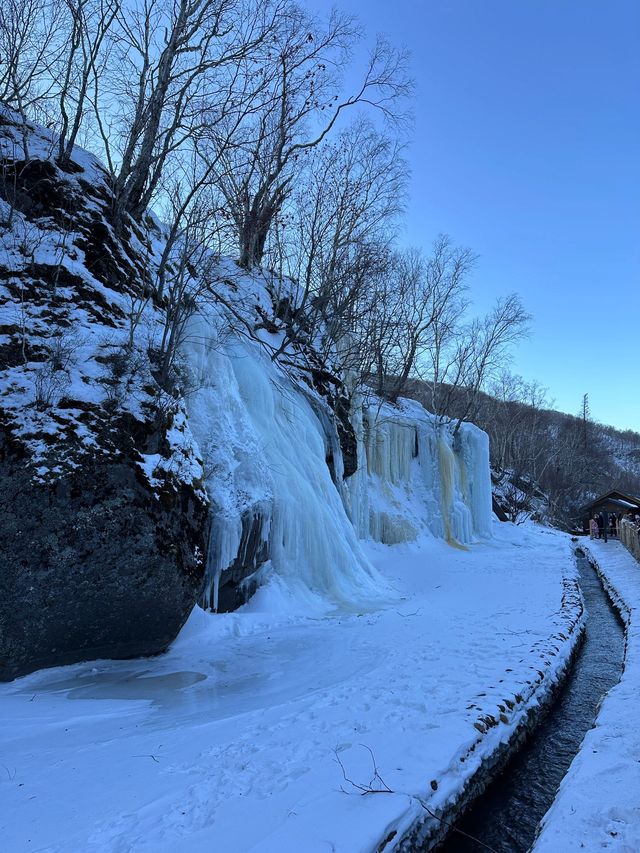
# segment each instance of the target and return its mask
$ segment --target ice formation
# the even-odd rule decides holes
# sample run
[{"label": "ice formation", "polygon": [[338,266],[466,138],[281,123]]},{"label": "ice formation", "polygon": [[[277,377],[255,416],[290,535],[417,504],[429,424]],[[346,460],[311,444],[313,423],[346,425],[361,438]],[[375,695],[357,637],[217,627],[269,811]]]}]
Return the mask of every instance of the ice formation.
[{"label": "ice formation", "polygon": [[217,604],[216,588],[221,572],[233,563],[240,543],[242,514],[259,509],[262,518],[261,535],[268,540],[271,564],[276,573],[315,607],[319,597],[344,607],[364,607],[381,597],[381,582],[363,554],[327,466],[324,431],[305,394],[277,368],[259,347],[236,340],[221,346],[210,324],[202,317],[196,320],[189,336],[188,355],[196,387],[189,400],[192,428],[202,450],[207,488],[212,502],[213,526],[208,566],[209,598],[214,610]]},{"label": "ice formation", "polygon": [[[337,433],[320,400],[287,377],[256,343],[236,338],[219,339],[212,315],[194,318],[186,349],[195,389],[188,402],[191,427],[202,451],[208,493],[212,503],[212,528],[206,600],[216,610],[220,575],[236,561],[243,542],[243,520],[249,515],[259,527],[259,536],[268,547],[270,570],[314,606],[320,600],[344,607],[363,608],[386,593],[360,547],[358,539],[372,539],[389,544],[414,540],[421,535],[443,537],[453,544],[467,545],[476,538],[490,536],[491,504],[487,435],[465,423],[456,434],[414,402],[403,399],[399,406],[371,405],[356,395],[353,400],[352,419],[358,442],[358,470],[344,481],[342,459]],[[334,480],[326,463],[329,453],[334,461]]]},{"label": "ice formation", "polygon": [[399,406],[368,405],[356,399],[354,422],[358,439],[359,453],[358,472],[348,480],[347,509],[360,538],[369,538],[389,544],[411,540],[426,532],[454,543],[468,544],[475,539],[490,536],[491,508],[488,443],[486,434],[471,424],[463,424],[455,435],[451,426],[438,420],[415,401],[401,400]]}]

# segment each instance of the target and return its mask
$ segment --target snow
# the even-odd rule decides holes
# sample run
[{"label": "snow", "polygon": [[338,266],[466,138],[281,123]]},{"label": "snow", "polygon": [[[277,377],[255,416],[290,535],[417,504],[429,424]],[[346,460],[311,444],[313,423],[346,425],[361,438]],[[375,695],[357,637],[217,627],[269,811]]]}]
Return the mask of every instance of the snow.
[{"label": "snow", "polygon": [[594,726],[586,735],[580,749],[561,784],[557,797],[542,823],[542,831],[534,849],[538,853],[554,853],[567,851],[611,849],[621,853],[636,853],[640,848],[640,713],[638,703],[638,686],[640,682],[640,565],[621,543],[611,539],[608,543],[596,540],[581,545],[599,572],[626,624],[626,649],[624,670],[620,681],[604,698]]},{"label": "snow", "polygon": [[[57,853],[149,851],[345,851],[373,850],[393,831],[396,842],[423,813],[416,796],[436,810],[455,797],[478,766],[510,734],[565,663],[577,635],[569,629],[578,612],[561,608],[563,594],[576,575],[566,536],[528,526],[495,525],[495,536],[460,549],[425,534],[415,542],[392,546],[365,543],[365,556],[397,598],[365,611],[306,612],[307,595],[276,573],[244,609],[218,616],[196,609],[173,647],[163,656],[137,661],[101,661],[39,672],[0,687],[0,837],[6,850]],[[343,778],[336,753],[352,781],[367,784],[373,775],[371,752],[381,777],[393,792],[364,797]]]}]

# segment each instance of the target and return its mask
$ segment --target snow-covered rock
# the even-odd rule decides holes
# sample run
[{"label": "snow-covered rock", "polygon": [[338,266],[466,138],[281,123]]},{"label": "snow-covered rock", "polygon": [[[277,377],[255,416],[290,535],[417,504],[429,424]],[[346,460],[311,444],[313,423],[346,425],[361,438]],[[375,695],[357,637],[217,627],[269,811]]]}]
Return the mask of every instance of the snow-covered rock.
[{"label": "snow-covered rock", "polygon": [[[64,172],[54,160],[56,136],[3,108],[0,112],[0,198],[0,405],[0,680],[37,668],[95,657],[128,657],[162,651],[174,638],[193,607],[202,583],[208,501],[201,485],[202,471],[181,400],[168,394],[156,381],[145,339],[161,321],[161,310],[149,300],[135,347],[128,347],[132,305],[148,298],[148,235],[132,223],[127,235],[118,236],[111,223],[111,193],[105,171],[94,158],[77,148]],[[22,143],[26,126],[28,155]]]}]

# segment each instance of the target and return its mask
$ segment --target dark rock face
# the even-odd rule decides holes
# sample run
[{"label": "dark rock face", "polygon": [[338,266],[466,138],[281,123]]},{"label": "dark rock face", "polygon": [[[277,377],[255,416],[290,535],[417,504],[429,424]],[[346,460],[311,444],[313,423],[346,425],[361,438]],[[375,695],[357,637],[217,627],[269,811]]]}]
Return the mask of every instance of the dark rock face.
[{"label": "dark rock face", "polygon": [[147,305],[147,322],[163,324],[163,306],[153,299],[148,249],[150,224],[127,223],[119,232],[112,225],[112,191],[104,169],[87,154],[61,168],[49,153],[55,149],[45,129],[29,125],[31,160],[15,160],[15,134],[23,131],[21,122],[0,106],[0,385],[0,681],[39,669],[100,657],[123,658],[160,653],[174,639],[201,594],[207,549],[208,503],[200,478],[201,470],[178,391],[159,385],[149,342],[132,339],[130,310],[133,299]]},{"label": "dark rock face", "polygon": [[[343,479],[347,479],[356,472],[358,464],[356,435],[350,420],[351,399],[343,383],[336,377],[326,371],[313,370],[312,375],[314,388],[326,401],[333,415],[334,423],[337,434],[343,461]],[[332,456],[328,456],[327,461],[334,482],[336,481],[335,464]]]},{"label": "dark rock face", "polygon": [[162,652],[176,636],[200,593],[203,575],[207,508],[186,485],[179,490],[154,495],[126,461],[86,464],[76,474],[48,485],[34,483],[6,432],[0,435],[0,680],[7,680],[42,667],[62,665],[93,658],[125,658]]},{"label": "dark rock face", "polygon": [[346,479],[356,472],[358,464],[356,435],[350,420],[350,398],[342,386],[339,394],[335,395],[331,401],[335,412],[337,429],[343,458],[343,478]]},{"label": "dark rock face", "polygon": [[[264,527],[267,522],[262,507],[257,506],[243,514],[241,521],[242,527],[241,539],[236,558],[231,566],[222,572],[219,581],[217,612],[226,612],[233,611],[247,602],[257,589],[259,568],[270,559],[268,536],[264,536]],[[208,608],[214,606],[210,593],[202,601],[203,607]]]},{"label": "dark rock face", "polygon": [[[265,505],[261,503],[257,503],[242,514],[241,520],[242,530],[236,556],[232,564],[221,572],[218,582],[218,594],[216,603],[212,577],[206,584],[200,603],[205,610],[215,610],[219,613],[227,613],[247,603],[257,588],[260,569],[270,558],[269,547],[269,517]],[[215,548],[215,540],[211,545]]]}]

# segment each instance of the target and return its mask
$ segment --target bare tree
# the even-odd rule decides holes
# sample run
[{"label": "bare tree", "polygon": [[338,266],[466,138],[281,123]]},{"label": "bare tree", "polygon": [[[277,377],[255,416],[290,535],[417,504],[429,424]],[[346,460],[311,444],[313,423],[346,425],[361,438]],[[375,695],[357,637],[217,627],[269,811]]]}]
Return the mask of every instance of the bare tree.
[{"label": "bare tree", "polygon": [[316,322],[312,327],[316,347],[325,361],[330,362],[344,375],[348,374],[350,386],[367,384],[373,371],[372,366],[374,358],[380,351],[375,346],[382,340],[388,343],[395,340],[393,332],[397,325],[393,312],[395,302],[393,266],[394,257],[385,237],[379,240],[365,240],[356,243],[340,258],[333,271],[331,281],[324,281],[324,287],[314,304],[312,315]]},{"label": "bare tree", "polygon": [[444,312],[432,325],[433,345],[428,348],[423,359],[424,370],[431,391],[428,406],[441,420],[454,420],[456,433],[464,421],[473,419],[477,415],[482,388],[504,369],[509,360],[512,347],[527,333],[529,317],[516,294],[497,300],[493,309],[484,317],[475,319],[465,325],[461,323],[462,311]]},{"label": "bare tree", "polygon": [[591,416],[589,402],[589,398],[587,392],[583,396],[579,416],[582,423],[582,443],[585,450],[587,449],[589,438],[589,425],[591,420]]},{"label": "bare tree", "polygon": [[65,0],[68,20],[68,37],[59,73],[59,85],[58,104],[61,120],[58,147],[58,160],[63,165],[69,162],[71,154],[86,116],[91,91],[95,89],[106,68],[113,46],[112,31],[121,11],[121,0]]},{"label": "bare tree", "polygon": [[392,50],[385,41],[379,40],[373,50],[360,84],[350,95],[340,98],[342,70],[348,64],[353,46],[361,37],[353,18],[333,11],[324,25],[292,3],[287,3],[274,34],[262,55],[262,72],[268,85],[261,102],[262,108],[252,122],[246,124],[235,146],[226,152],[224,169],[219,172],[219,182],[236,230],[240,265],[248,269],[261,263],[269,230],[292,190],[296,172],[300,172],[303,156],[323,142],[345,110],[358,104],[368,104],[389,117],[395,116],[401,98],[409,89],[404,68],[404,55]]},{"label": "bare tree", "polygon": [[507,297],[498,299],[494,307],[484,318],[474,320],[463,332],[462,340],[457,349],[456,362],[457,371],[464,391],[464,404],[456,422],[455,431],[457,432],[462,422],[473,417],[479,394],[485,382],[503,368],[510,355],[510,349],[527,333],[530,316],[524,308],[517,294],[513,294]]},{"label": "bare tree", "polygon": [[0,101],[14,108],[24,115],[40,102],[48,97],[55,87],[55,78],[50,72],[65,49],[64,29],[62,25],[61,6],[54,0],[4,0],[0,6]]},{"label": "bare tree", "polygon": [[435,392],[443,380],[445,352],[453,337],[460,317],[465,308],[466,277],[476,260],[470,250],[453,246],[449,238],[441,235],[434,243],[431,255],[426,259],[419,251],[411,250],[395,254],[390,267],[390,279],[382,285],[382,290],[376,298],[378,309],[377,328],[369,332],[373,346],[372,372],[375,376],[377,391],[394,402],[406,387],[409,377],[424,370],[428,372]]},{"label": "bare tree", "polygon": [[199,159],[194,157],[191,171],[185,167],[181,171],[163,179],[163,196],[165,203],[163,210],[163,250],[155,266],[155,299],[163,307],[163,327],[154,354],[161,386],[171,392],[175,384],[177,361],[189,319],[197,310],[203,300],[214,299],[214,287],[216,279],[216,266],[219,260],[219,246],[215,212],[211,208],[211,195],[207,184],[202,182],[201,175],[198,171]]},{"label": "bare tree", "polygon": [[339,134],[334,143],[328,144],[312,154],[312,161],[305,177],[299,180],[295,195],[296,216],[293,231],[293,241],[298,250],[295,267],[291,272],[303,288],[303,307],[313,297],[315,310],[328,306],[333,315],[342,301],[354,302],[355,295],[346,294],[342,282],[352,249],[375,241],[389,243],[395,233],[395,221],[403,208],[408,170],[399,142],[374,128],[368,120],[361,118]]},{"label": "bare tree", "polygon": [[340,133],[334,143],[326,143],[309,155],[306,170],[297,180],[295,190],[285,211],[276,218],[269,243],[268,263],[279,271],[282,280],[293,279],[296,283],[293,299],[291,285],[278,301],[292,299],[290,319],[299,318],[300,322],[287,323],[281,351],[286,349],[291,340],[302,335],[314,341],[314,346],[322,351],[323,360],[332,360],[336,369],[357,369],[354,348],[358,327],[362,325],[362,312],[369,310],[362,290],[372,286],[383,254],[387,253],[404,200],[407,171],[399,143],[361,119]]},{"label": "bare tree", "polygon": [[[111,67],[109,87],[99,85],[96,79],[92,101],[96,120],[114,180],[117,220],[127,213],[139,218],[147,208],[156,191],[164,169],[171,157],[201,137],[205,130],[217,127],[223,115],[235,120],[237,105],[229,92],[239,69],[272,28],[276,7],[266,3],[246,4],[239,0],[145,0],[138,9],[120,8],[116,16],[116,56],[121,68]],[[114,148],[115,138],[120,140],[120,147]]]},{"label": "bare tree", "polygon": [[50,120],[48,107],[56,92],[59,62],[66,49],[67,36],[61,6],[57,0],[4,0],[0,7],[0,102],[16,110],[22,121],[21,143],[22,159],[26,162],[30,161],[28,115],[48,124]]}]

